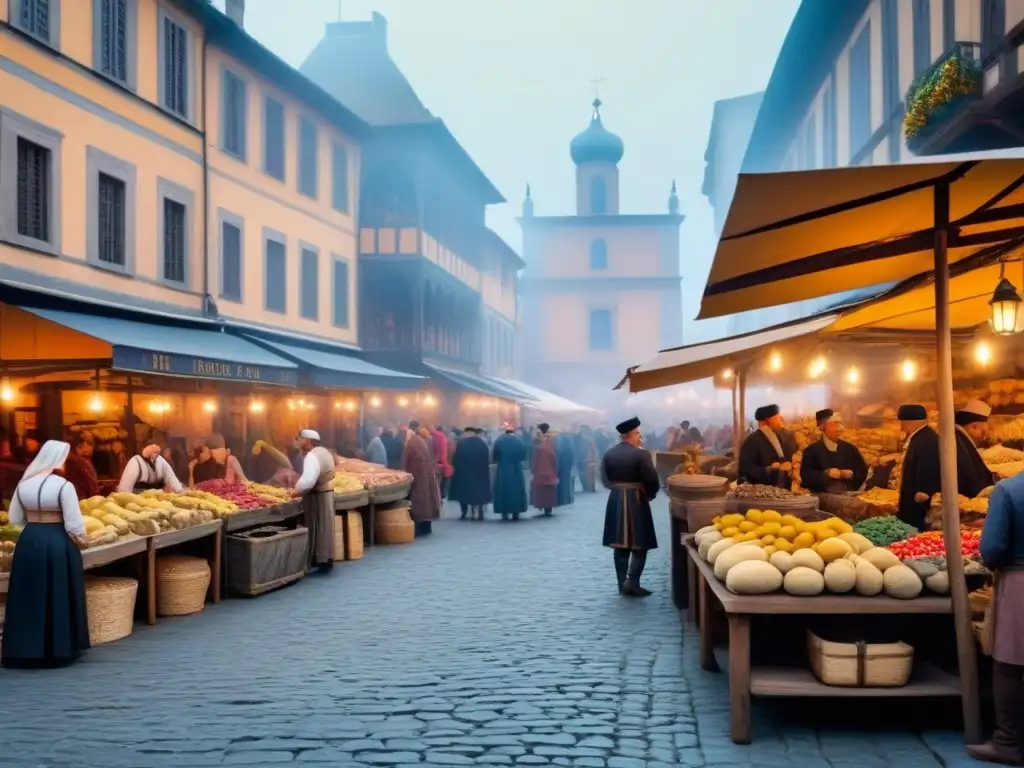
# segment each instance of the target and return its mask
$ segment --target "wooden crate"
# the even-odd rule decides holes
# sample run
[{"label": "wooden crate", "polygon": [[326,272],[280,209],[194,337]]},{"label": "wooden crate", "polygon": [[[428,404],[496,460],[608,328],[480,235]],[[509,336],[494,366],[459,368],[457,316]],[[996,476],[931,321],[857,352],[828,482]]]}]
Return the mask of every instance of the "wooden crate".
[{"label": "wooden crate", "polygon": [[306,575],[308,560],[308,530],[302,527],[292,530],[269,526],[262,529],[227,536],[227,587],[230,592],[252,596],[259,595],[293,582]]}]

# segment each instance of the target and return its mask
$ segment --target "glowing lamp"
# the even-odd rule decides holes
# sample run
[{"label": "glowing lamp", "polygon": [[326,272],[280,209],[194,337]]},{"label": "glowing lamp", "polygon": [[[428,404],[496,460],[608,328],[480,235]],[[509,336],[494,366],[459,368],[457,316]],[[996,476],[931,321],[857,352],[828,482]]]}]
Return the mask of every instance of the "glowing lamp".
[{"label": "glowing lamp", "polygon": [[102,412],[104,406],[102,400],[99,395],[95,395],[90,399],[89,406],[89,410],[94,413]]},{"label": "glowing lamp", "polygon": [[409,399],[405,396],[397,398],[397,404],[402,408],[408,407],[409,403]]},{"label": "glowing lamp", "polygon": [[431,395],[427,394],[423,399],[423,404],[428,407],[433,407],[436,403],[435,398]]},{"label": "glowing lamp", "polygon": [[823,357],[818,357],[813,360],[809,367],[809,374],[811,378],[817,378],[825,372],[827,364]]},{"label": "glowing lamp", "polygon": [[371,407],[375,408],[379,408],[381,405],[381,398],[377,396],[370,397],[370,403]]},{"label": "glowing lamp", "polygon": [[0,401],[7,402],[13,401],[14,397],[14,393],[9,380],[5,378],[6,379],[0,380]]},{"label": "glowing lamp", "polygon": [[775,372],[781,371],[783,363],[781,354],[777,352],[773,352],[769,358],[768,365],[770,371]]},{"label": "glowing lamp", "polygon": [[730,380],[733,376],[733,370],[730,368],[726,368],[721,375],[722,379],[726,380]]},{"label": "glowing lamp", "polygon": [[917,364],[912,360],[906,358],[901,365],[901,379],[906,382],[911,382],[915,380],[917,375]]},{"label": "glowing lamp", "polygon": [[345,410],[351,412],[355,410],[357,406],[355,402],[350,400],[345,403]]},{"label": "glowing lamp", "polygon": [[215,413],[217,410],[217,405],[215,401],[211,400],[208,400],[203,403],[203,410],[207,413]]},{"label": "glowing lamp", "polygon": [[1022,302],[1021,297],[1014,285],[1002,277],[996,287],[990,302],[990,314],[989,323],[992,330],[996,335],[1004,336],[1016,333],[1018,329],[1018,319]]},{"label": "glowing lamp", "polygon": [[264,406],[263,401],[255,400],[250,403],[249,411],[254,414],[262,413],[264,410]]},{"label": "glowing lamp", "polygon": [[992,361],[992,351],[990,346],[984,341],[979,341],[975,348],[974,353],[975,360],[979,365],[986,366]]},{"label": "glowing lamp", "polygon": [[848,369],[846,376],[846,380],[848,384],[853,385],[858,385],[860,378],[860,374],[859,370],[855,366]]}]

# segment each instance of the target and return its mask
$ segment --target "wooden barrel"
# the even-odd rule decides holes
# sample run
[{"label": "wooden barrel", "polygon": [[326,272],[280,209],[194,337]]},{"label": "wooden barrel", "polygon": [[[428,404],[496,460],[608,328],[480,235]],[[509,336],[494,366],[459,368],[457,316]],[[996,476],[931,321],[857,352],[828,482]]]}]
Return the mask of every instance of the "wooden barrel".
[{"label": "wooden barrel", "polygon": [[414,523],[411,518],[408,506],[399,506],[387,509],[378,509],[376,513],[375,536],[375,542],[382,545],[395,544],[407,544],[413,542],[415,535]]},{"label": "wooden barrel", "polygon": [[684,502],[708,500],[724,498],[728,490],[727,486],[728,482],[726,478],[712,475],[700,475],[674,474],[668,478],[667,483],[670,498]]},{"label": "wooden barrel", "polygon": [[725,496],[717,498],[692,500],[685,502],[685,509],[688,532],[695,532],[706,526],[711,525],[715,517],[725,513]]},{"label": "wooden barrel", "polygon": [[364,537],[362,513],[358,510],[352,510],[344,513],[345,521],[344,532],[347,552],[346,553],[348,560],[355,560],[362,559],[364,552]]}]

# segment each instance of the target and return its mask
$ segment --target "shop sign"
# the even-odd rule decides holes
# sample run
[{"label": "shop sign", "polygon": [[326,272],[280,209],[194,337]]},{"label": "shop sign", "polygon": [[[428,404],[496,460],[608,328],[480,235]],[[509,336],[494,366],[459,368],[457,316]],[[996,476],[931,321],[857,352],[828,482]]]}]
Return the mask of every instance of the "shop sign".
[{"label": "shop sign", "polygon": [[113,365],[115,369],[181,377],[237,381],[284,386],[298,386],[298,370],[269,366],[263,366],[192,356],[156,352],[126,347],[113,347]]}]

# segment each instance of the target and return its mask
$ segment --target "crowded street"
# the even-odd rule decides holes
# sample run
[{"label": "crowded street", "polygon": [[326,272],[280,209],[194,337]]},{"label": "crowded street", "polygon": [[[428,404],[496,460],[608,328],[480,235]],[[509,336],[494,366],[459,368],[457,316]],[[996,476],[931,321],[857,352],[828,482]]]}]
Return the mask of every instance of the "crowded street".
[{"label": "crowded street", "polygon": [[231,600],[194,616],[164,620],[155,628],[140,627],[123,642],[90,650],[81,664],[49,672],[10,672],[0,677],[0,698],[5,705],[3,768],[74,767],[144,768],[305,763],[339,766],[466,765],[553,765],[632,768],[704,765],[899,768],[975,765],[963,753],[960,733],[891,730],[892,720],[858,725],[863,731],[811,726],[810,704],[801,716],[772,700],[754,702],[754,748],[734,745],[729,739],[727,676],[699,671],[694,631],[683,634],[667,590],[667,504],[661,497],[653,504],[662,548],[652,552],[645,581],[656,594],[644,601],[617,596],[609,550],[599,545],[605,493],[578,495],[574,506],[557,509],[551,519],[458,521],[458,506],[449,503],[434,532],[412,546],[373,548],[360,563],[340,563],[328,577],[314,577],[256,600]]}]

